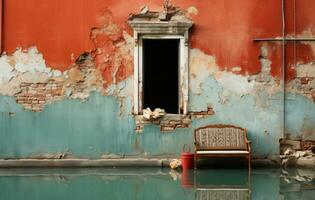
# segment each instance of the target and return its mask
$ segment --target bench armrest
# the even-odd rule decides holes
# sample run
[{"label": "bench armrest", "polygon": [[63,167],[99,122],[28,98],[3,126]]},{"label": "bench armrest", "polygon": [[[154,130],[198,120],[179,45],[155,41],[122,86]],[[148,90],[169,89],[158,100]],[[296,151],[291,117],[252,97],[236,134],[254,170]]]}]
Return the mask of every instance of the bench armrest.
[{"label": "bench armrest", "polygon": [[247,140],[246,141],[247,147],[249,152],[251,152],[251,141]]}]

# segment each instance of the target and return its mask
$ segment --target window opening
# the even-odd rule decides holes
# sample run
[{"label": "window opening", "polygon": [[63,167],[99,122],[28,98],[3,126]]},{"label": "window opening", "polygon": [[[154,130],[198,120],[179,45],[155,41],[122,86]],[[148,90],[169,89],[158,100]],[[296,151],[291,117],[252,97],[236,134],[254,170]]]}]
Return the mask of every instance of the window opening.
[{"label": "window opening", "polygon": [[193,25],[193,21],[190,20],[180,8],[170,5],[167,0],[163,6],[163,10],[159,12],[155,11],[151,11],[146,8],[139,13],[130,15],[128,19],[129,25],[133,28],[134,48],[134,83],[133,114],[138,115],[142,115],[142,110],[149,106],[152,109],[159,107],[165,109],[166,113],[185,115],[188,113],[188,96],[189,48],[189,30]]},{"label": "window opening", "polygon": [[149,107],[152,111],[156,108],[160,108],[165,109],[166,113],[179,114],[179,39],[143,39],[143,104],[143,108]]}]

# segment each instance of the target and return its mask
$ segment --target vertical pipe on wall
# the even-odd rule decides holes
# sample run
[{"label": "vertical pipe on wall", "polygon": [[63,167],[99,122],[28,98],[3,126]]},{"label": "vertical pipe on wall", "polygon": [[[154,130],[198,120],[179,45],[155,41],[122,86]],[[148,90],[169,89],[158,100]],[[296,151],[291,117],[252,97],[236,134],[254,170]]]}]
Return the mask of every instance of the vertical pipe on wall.
[{"label": "vertical pipe on wall", "polygon": [[285,24],[285,0],[282,0],[282,6],[281,4],[282,10],[282,70],[281,68],[282,74],[282,89],[283,93],[282,104],[283,108],[282,113],[282,135],[281,137],[283,138],[285,134],[285,125],[286,127],[285,119],[286,121],[285,110],[286,104],[285,100],[286,96],[285,87],[285,74],[286,62],[285,64],[286,59],[285,44],[285,33],[286,29]]},{"label": "vertical pipe on wall", "polygon": [[[293,10],[294,20],[294,38],[298,38],[296,36],[297,32],[296,27],[296,0],[294,0]],[[297,42],[298,41],[294,40],[294,67],[296,70],[297,57],[296,46]]]},{"label": "vertical pipe on wall", "polygon": [[0,55],[2,52],[2,47],[3,41],[2,43],[3,39],[3,13],[4,15],[3,9],[4,11],[3,4],[3,0],[0,0],[0,13],[1,11],[0,16]]}]

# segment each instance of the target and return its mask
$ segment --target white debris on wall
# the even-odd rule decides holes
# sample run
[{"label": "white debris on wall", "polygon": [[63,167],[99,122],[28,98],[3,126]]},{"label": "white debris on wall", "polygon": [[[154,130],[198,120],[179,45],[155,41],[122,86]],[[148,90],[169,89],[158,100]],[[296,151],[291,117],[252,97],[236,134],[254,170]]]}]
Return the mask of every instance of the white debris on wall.
[{"label": "white debris on wall", "polygon": [[4,55],[0,57],[0,84],[5,84],[9,82],[15,75],[14,68],[12,67],[11,66],[8,62],[8,57],[5,55]]},{"label": "white debris on wall", "polygon": [[14,56],[12,58],[14,61],[14,65],[13,67],[19,72],[32,72],[30,73],[41,72],[49,73],[51,72],[51,68],[47,67],[45,63],[45,61],[42,54],[38,52],[38,51],[36,47],[32,47],[25,51],[24,52],[21,48],[14,52],[12,56]]},{"label": "white debris on wall", "polygon": [[219,72],[221,73],[216,73],[215,77],[218,82],[224,89],[229,90],[229,91],[241,96],[248,94],[252,92],[254,87],[255,82],[251,82],[247,81],[250,79],[246,76],[243,76],[231,73],[232,72]]},{"label": "white debris on wall", "polygon": [[296,77],[315,77],[315,62],[310,62],[312,63],[302,64],[297,65],[296,70]]},{"label": "white debris on wall", "polygon": [[149,108],[145,108],[147,109],[143,109],[143,115],[144,119],[150,120],[153,119],[157,119],[165,115],[166,113],[164,109],[157,108],[156,107],[154,111],[150,111],[152,110]]}]

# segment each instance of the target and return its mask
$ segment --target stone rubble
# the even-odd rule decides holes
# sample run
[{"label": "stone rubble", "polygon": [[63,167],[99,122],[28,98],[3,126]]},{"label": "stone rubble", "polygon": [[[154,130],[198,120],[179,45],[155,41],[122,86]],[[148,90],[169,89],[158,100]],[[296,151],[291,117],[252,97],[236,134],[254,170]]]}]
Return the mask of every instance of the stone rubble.
[{"label": "stone rubble", "polygon": [[143,117],[148,120],[161,118],[161,117],[165,115],[166,113],[164,109],[157,108],[153,111],[152,112],[150,108],[147,108],[143,110]]},{"label": "stone rubble", "polygon": [[281,161],[282,166],[294,166],[301,162],[298,161],[306,159],[314,160],[315,163],[315,154],[310,150],[302,150],[294,151],[293,149],[289,148],[286,150],[285,150],[283,155],[280,155]]},{"label": "stone rubble", "polygon": [[170,168],[172,169],[176,169],[182,166],[181,160],[179,159],[172,159],[170,163]]}]

